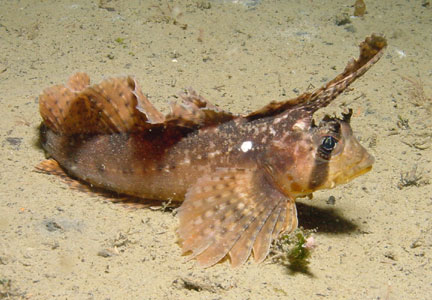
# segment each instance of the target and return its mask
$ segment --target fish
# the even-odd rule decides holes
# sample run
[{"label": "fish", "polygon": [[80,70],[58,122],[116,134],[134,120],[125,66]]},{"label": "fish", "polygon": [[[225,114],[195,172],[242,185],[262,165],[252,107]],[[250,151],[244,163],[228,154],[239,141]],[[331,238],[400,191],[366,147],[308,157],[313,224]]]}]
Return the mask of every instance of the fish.
[{"label": "fish", "polygon": [[[40,141],[45,153],[69,176],[94,187],[143,199],[178,202],[179,227],[177,231],[183,255],[195,260],[200,266],[209,267],[229,258],[232,267],[241,266],[252,256],[258,264],[267,257],[272,242],[283,233],[292,231],[298,226],[297,213],[295,202],[297,198],[309,196],[317,190],[328,189],[348,182],[372,169],[374,159],[354,136],[350,123],[352,110],[345,111],[341,117],[325,115],[319,123],[314,121],[314,113],[329,104],[351,84],[380,59],[387,45],[386,38],[373,34],[360,43],[360,56],[350,60],[341,74],[313,92],[306,92],[295,98],[278,102],[274,101],[255,111],[244,115],[235,114],[222,110],[191,89],[185,90],[178,95],[178,101],[171,103],[170,112],[163,114],[152,105],[132,76],[110,78],[92,86],[87,73],[75,73],[65,85],[56,85],[45,89],[39,97],[40,114],[43,120],[40,129]],[[44,168],[49,173],[57,173],[54,169]]]}]

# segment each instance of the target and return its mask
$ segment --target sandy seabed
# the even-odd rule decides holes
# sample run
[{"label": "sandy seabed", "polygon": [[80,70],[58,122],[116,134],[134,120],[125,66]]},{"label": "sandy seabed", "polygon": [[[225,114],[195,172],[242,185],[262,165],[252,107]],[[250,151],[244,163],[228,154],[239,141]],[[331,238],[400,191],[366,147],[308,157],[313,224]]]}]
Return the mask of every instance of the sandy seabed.
[{"label": "sandy seabed", "polygon": [[[387,299],[432,299],[432,293],[432,162],[432,3],[428,1],[366,1],[367,13],[362,17],[352,18],[354,1],[282,1],[207,1],[203,0],[163,1],[116,0],[110,1],[38,1],[0,1],[0,4],[0,208],[0,298],[25,299]],[[86,71],[95,83],[110,76],[135,75],[147,95],[161,109],[183,88],[191,86],[221,108],[238,113],[250,112],[274,100],[282,100],[324,83],[342,70],[349,58],[358,54],[358,44],[373,32],[386,35],[389,45],[382,59],[328,108],[328,112],[337,112],[346,107],[354,108],[352,127],[361,141],[376,158],[373,171],[353,182],[330,191],[316,192],[313,200],[299,200],[299,225],[317,230],[314,236],[318,244],[312,256],[308,274],[289,272],[284,265],[265,262],[257,265],[251,259],[241,268],[232,269],[227,261],[205,270],[181,256],[175,232],[179,221],[172,213],[146,209],[134,210],[70,189],[55,177],[34,172],[34,167],[46,156],[37,146],[39,124],[38,95],[46,87],[63,82],[76,71]],[[337,200],[333,206],[326,203],[331,195]]]}]

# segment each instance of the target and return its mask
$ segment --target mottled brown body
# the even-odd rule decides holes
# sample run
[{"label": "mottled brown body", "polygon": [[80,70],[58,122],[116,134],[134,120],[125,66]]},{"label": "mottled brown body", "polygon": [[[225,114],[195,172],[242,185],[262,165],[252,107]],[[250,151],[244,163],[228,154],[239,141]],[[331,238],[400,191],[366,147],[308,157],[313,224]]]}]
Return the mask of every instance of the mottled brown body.
[{"label": "mottled brown body", "polygon": [[211,266],[229,254],[233,266],[243,264],[253,250],[256,261],[261,261],[266,257],[271,241],[283,231],[291,231],[298,225],[294,199],[310,194],[317,189],[334,187],[370,170],[373,159],[353,136],[349,121],[351,114],[345,114],[341,119],[326,116],[317,127],[312,121],[313,112],[327,105],[351,83],[379,59],[386,44],[383,38],[372,36],[362,43],[359,59],[350,62],[343,73],[318,90],[287,101],[271,103],[262,109],[246,116],[237,116],[219,110],[192,91],[181,95],[182,104],[173,104],[171,113],[165,116],[159,113],[144,96],[135,81],[131,77],[106,80],[97,86],[90,86],[87,75],[80,73],[74,75],[66,86],[55,86],[44,91],[40,98],[40,110],[44,121],[41,127],[41,138],[44,149],[71,175],[98,187],[117,192],[149,199],[184,201],[179,211],[180,221],[179,233],[184,253],[191,252],[202,266]]},{"label": "mottled brown body", "polygon": [[[182,130],[169,133],[163,127],[144,132],[134,133],[119,133],[84,136],[79,134],[72,136],[59,135],[51,131],[44,129],[45,140],[44,147],[57,161],[73,175],[97,186],[141,197],[164,200],[168,199],[183,201],[187,189],[201,176],[210,169],[227,168],[238,165],[250,168],[256,167],[258,162],[262,160],[265,155],[267,143],[274,138],[281,138],[276,135],[285,131],[293,124],[283,123],[276,127],[271,117],[265,120],[256,120],[248,123],[241,119],[232,120],[221,125],[190,133],[184,136]],[[241,147],[246,141],[251,143],[251,149],[244,152]]]}]

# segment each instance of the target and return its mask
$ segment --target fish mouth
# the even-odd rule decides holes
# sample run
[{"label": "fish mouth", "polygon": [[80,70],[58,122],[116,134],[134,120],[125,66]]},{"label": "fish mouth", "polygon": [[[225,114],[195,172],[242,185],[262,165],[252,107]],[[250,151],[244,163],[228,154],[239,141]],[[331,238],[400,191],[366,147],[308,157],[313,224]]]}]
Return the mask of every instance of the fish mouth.
[{"label": "fish mouth", "polygon": [[350,176],[348,178],[347,176],[347,181],[350,181],[368,172],[372,169],[372,165],[371,165],[367,167],[362,169],[363,170],[358,171]]},{"label": "fish mouth", "polygon": [[343,184],[348,182],[368,172],[372,169],[373,164],[375,160],[373,156],[369,154],[363,158],[359,163],[357,163],[352,166],[347,168],[348,171],[346,172],[341,173],[340,175],[336,176],[335,183],[338,184]]}]

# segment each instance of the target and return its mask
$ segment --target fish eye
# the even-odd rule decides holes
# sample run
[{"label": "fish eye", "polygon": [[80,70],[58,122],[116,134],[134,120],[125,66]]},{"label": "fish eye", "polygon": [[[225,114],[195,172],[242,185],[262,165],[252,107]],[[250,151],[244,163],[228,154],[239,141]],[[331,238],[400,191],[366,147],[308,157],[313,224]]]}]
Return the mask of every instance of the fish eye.
[{"label": "fish eye", "polygon": [[324,136],[320,145],[319,150],[320,153],[323,158],[328,159],[331,153],[334,149],[336,147],[337,141],[333,136]]},{"label": "fish eye", "polygon": [[336,145],[337,142],[335,138],[331,136],[325,136],[323,139],[322,144],[321,144],[324,150],[328,151],[332,151]]}]

